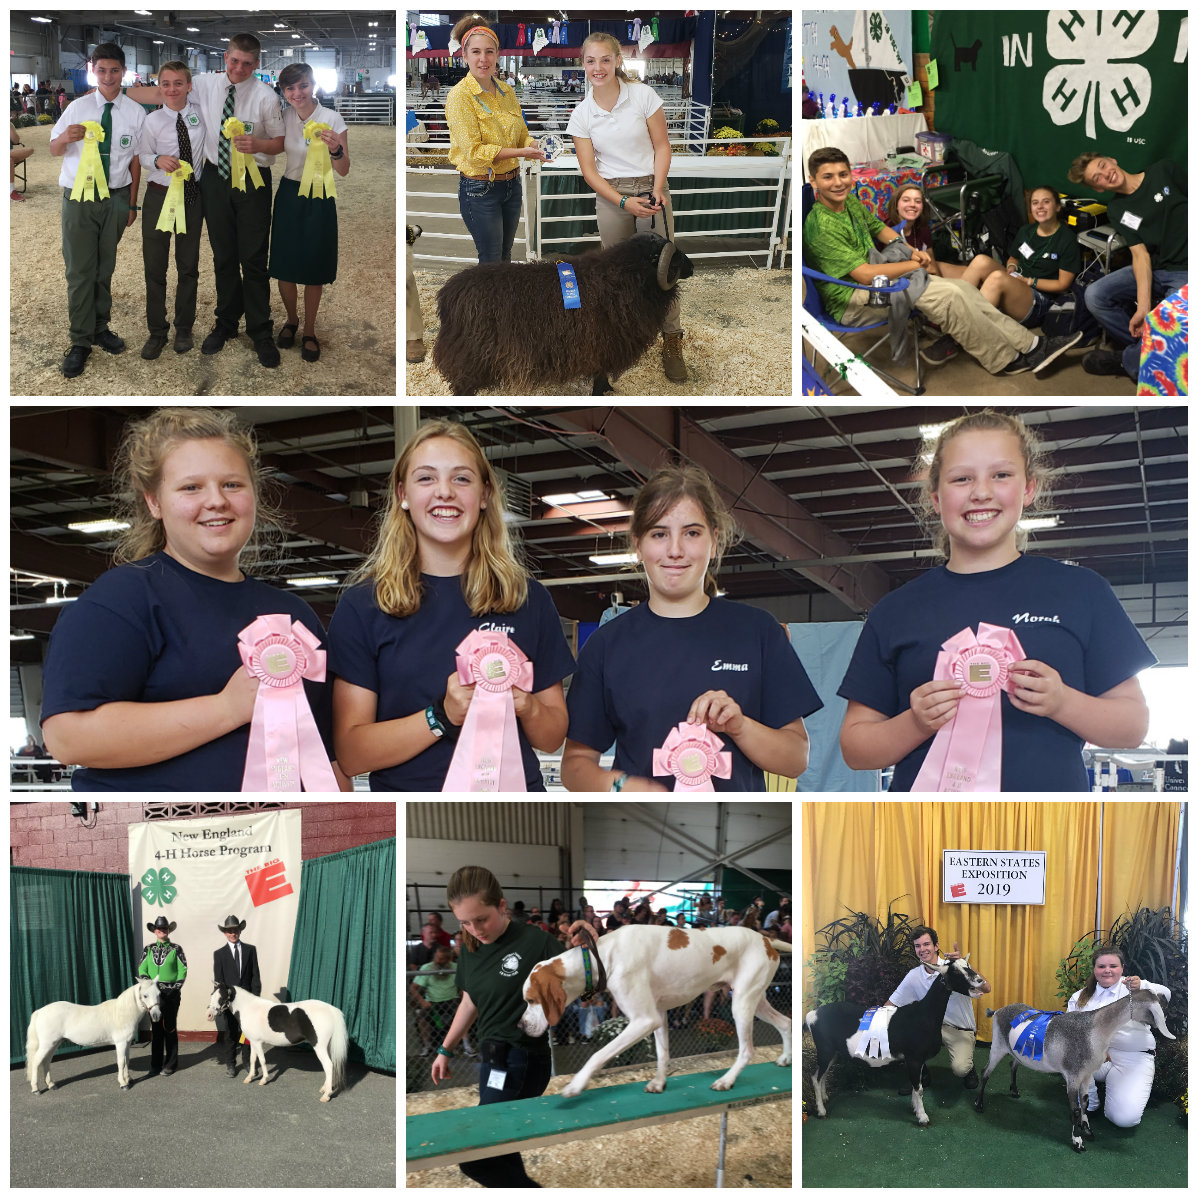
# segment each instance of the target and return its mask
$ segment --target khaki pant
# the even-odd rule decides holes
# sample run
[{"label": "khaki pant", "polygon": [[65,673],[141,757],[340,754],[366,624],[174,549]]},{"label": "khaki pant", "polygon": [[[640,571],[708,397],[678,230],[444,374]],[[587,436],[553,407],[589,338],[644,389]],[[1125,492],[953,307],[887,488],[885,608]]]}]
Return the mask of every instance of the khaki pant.
[{"label": "khaki pant", "polygon": [[418,290],[413,271],[413,262],[412,247],[406,245],[406,340],[411,341],[423,341],[423,319]]},{"label": "khaki pant", "polygon": [[[1020,354],[1031,350],[1036,340],[1030,332],[984,299],[977,289],[963,280],[931,276],[916,307],[978,361],[989,373],[997,374]],[[869,324],[886,318],[886,310],[866,307],[867,291],[855,291],[840,323],[847,325]]]},{"label": "khaki pant", "polygon": [[[633,214],[601,196],[596,196],[596,212],[602,248],[607,249],[633,237],[637,231]],[[654,181],[652,176],[608,179],[607,183],[623,196],[637,196],[652,190]],[[674,241],[674,227],[672,203],[668,188],[665,184],[662,191],[664,205],[663,214],[655,214],[654,231]],[[662,332],[681,332],[678,294],[677,290],[662,324]]]},{"label": "khaki pant", "polygon": [[976,1030],[962,1030],[945,1022],[942,1027],[942,1041],[950,1056],[953,1075],[959,1078],[965,1078],[975,1066],[973,1058],[976,1038]]}]

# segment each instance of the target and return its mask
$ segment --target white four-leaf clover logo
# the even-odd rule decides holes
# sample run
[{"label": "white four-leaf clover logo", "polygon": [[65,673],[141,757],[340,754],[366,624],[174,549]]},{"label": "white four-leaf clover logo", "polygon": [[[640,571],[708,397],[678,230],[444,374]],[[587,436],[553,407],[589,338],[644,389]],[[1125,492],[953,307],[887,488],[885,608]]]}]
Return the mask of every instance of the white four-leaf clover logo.
[{"label": "white four-leaf clover logo", "polygon": [[1146,52],[1154,43],[1158,29],[1158,14],[1154,11],[1103,11],[1053,10],[1047,15],[1047,52],[1061,62],[1047,73],[1043,86],[1043,105],[1056,125],[1069,125],[1085,117],[1087,138],[1096,139],[1096,108],[1108,130],[1127,131],[1149,107],[1152,85],[1149,70],[1132,60]]}]

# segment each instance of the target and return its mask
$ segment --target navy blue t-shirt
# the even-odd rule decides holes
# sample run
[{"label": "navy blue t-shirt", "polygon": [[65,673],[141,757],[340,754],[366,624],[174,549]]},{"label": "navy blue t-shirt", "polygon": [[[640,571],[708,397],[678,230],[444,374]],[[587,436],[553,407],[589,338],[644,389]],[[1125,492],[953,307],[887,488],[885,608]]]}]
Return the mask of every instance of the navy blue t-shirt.
[{"label": "navy blue t-shirt", "polygon": [[[422,575],[423,593],[420,609],[409,617],[399,618],[382,612],[375,603],[374,582],[363,583],[343,593],[330,624],[330,673],[377,694],[376,722],[382,722],[409,716],[445,696],[447,678],[455,669],[455,649],[472,630],[505,632],[534,664],[533,693],[545,690],[572,673],[575,664],[562,631],[561,620],[545,587],[531,579],[525,604],[516,612],[473,615],[462,593],[460,578]],[[441,791],[454,751],[454,744],[442,738],[411,760],[370,774],[372,791]],[[544,791],[538,760],[518,722],[528,791]]]},{"label": "navy blue t-shirt", "polygon": [[[1041,661],[1057,670],[1066,685],[1096,697],[1157,662],[1106,581],[1091,570],[1025,554],[1012,563],[991,571],[963,575],[938,566],[882,599],[870,613],[838,694],[892,718],[910,707],[910,692],[932,679],[941,643],[967,626],[976,631],[980,621],[1014,630],[1028,658]],[[1002,693],[1002,791],[1089,791],[1080,737],[1053,720],[1018,711]],[[931,743],[931,737],[896,764],[891,791],[910,791]]]},{"label": "navy blue t-shirt", "polygon": [[[237,647],[238,633],[261,615],[287,613],[325,642],[325,631],[314,611],[300,598],[252,577],[229,583],[190,570],[162,551],[145,559],[108,570],[59,615],[50,638],[44,669],[43,720],[58,713],[92,711],[112,701],[155,703],[219,694],[241,663]],[[131,768],[78,768],[72,778],[73,790],[197,791],[241,791],[250,729],[250,724],[176,757],[154,764]],[[331,760],[332,752],[331,687],[328,678],[324,684],[305,680],[306,694]],[[126,733],[130,740],[141,736],[135,726]]]},{"label": "navy blue t-shirt", "polygon": [[[696,616],[676,618],[658,616],[645,603],[604,624],[584,643],[568,697],[568,738],[604,753],[616,741],[614,770],[652,779],[653,750],[662,746],[671,729],[686,719],[693,700],[708,690],[723,690],[737,702],[746,716],[774,729],[818,711],[823,705],[780,625],[768,612],[716,597]],[[764,776],[729,737],[721,739],[732,754],[733,773],[730,780],[712,779],[715,791],[765,791]],[[669,775],[659,781],[673,787]]]}]

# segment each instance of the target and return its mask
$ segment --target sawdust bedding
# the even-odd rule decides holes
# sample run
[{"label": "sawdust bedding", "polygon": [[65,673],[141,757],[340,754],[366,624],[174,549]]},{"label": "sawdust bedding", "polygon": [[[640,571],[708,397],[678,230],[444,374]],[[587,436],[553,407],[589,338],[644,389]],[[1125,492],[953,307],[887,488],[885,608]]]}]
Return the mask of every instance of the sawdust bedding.
[{"label": "sawdust bedding", "polygon": [[[657,340],[632,368],[612,381],[617,394],[628,396],[788,396],[792,395],[792,295],[790,270],[700,267],[694,276],[680,284],[684,358],[689,376],[687,383],[673,383],[662,373],[661,340]],[[414,269],[424,317],[427,356],[423,363],[406,363],[406,395],[451,395],[446,382],[432,365],[431,354],[438,327],[436,293],[454,271],[422,264]],[[552,385],[533,394],[549,395],[590,394],[591,382],[582,378],[568,386]],[[480,394],[506,395],[500,390]]]},{"label": "sawdust bedding", "polygon": [[[315,329],[322,353],[316,364],[301,361],[299,337],[294,349],[282,350],[279,368],[262,368],[244,330],[217,355],[202,356],[199,345],[213,326],[216,296],[207,231],[202,240],[194,350],[178,356],[169,344],[157,360],[145,361],[139,355],[147,336],[141,233],[137,223],[125,231],[117,251],[111,328],[127,342],[126,351],[114,356],[94,347],[82,376],[65,379],[60,366],[70,345],[61,241],[61,192],[57,180],[62,161],[49,155],[50,125],[20,129],[22,141],[36,150],[27,161],[28,183],[25,203],[10,201],[10,394],[24,396],[276,396],[395,395],[396,386],[396,128],[388,126],[351,125],[348,139],[353,162],[347,178],[338,177],[339,260],[337,281],[325,287]],[[276,333],[286,318],[275,280],[271,280],[271,304]],[[168,319],[173,315],[175,281],[173,264],[168,273]],[[282,155],[272,172],[274,185],[282,175]]]},{"label": "sawdust bedding", "polygon": [[[523,1154],[526,1171],[544,1187],[711,1188],[715,1186],[721,1115],[715,1114],[565,1143]],[[792,1184],[792,1101],[788,1099],[733,1110],[728,1113],[725,1186],[731,1188],[790,1188]],[[447,1091],[425,1091],[406,1095],[406,1112],[413,1114],[476,1106],[478,1097],[476,1088],[458,1088]],[[408,1173],[405,1188],[479,1187],[455,1165]],[[648,1067],[644,1065],[607,1073],[591,1087],[595,1087],[646,1080]],[[681,1069],[690,1074],[729,1066],[728,1056],[691,1058]],[[571,1077],[564,1075],[553,1078],[545,1094],[556,1095]],[[751,1061],[772,1061],[779,1049],[758,1050]]]}]

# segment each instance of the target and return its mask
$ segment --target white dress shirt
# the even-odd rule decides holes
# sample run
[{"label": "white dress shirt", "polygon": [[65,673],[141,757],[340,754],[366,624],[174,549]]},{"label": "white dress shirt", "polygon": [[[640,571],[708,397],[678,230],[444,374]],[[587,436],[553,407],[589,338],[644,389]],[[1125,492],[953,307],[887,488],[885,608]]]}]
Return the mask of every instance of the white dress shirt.
[{"label": "white dress shirt", "polygon": [[[284,133],[280,101],[276,92],[253,76],[235,85],[234,116],[245,124],[247,133],[258,138],[276,138]],[[221,114],[224,108],[229,82],[227,73],[199,74],[193,76],[191,96],[201,113],[205,129],[204,156],[215,167],[218,161],[218,148],[222,125]],[[276,156],[256,152],[254,159],[261,166],[272,167]]]},{"label": "white dress shirt", "polygon": [[[109,188],[119,188],[132,184],[130,165],[137,151],[141,131],[146,115],[141,106],[122,94],[118,94],[111,111],[112,141],[109,151],[109,168],[107,181]],[[98,89],[72,101],[63,112],[51,131],[51,139],[61,136],[70,125],[93,121],[101,124],[106,101]],[[58,182],[63,188],[73,188],[85,141],[81,140],[67,144]]]},{"label": "white dress shirt", "polygon": [[204,146],[206,131],[199,109],[189,99],[184,108],[178,112],[165,106],[147,115],[140,137],[139,153],[143,169],[143,177],[148,181],[167,187],[170,181],[167,173],[153,164],[158,155],[179,158],[177,119],[182,114],[187,129],[192,153],[193,177],[198,181],[202,173],[205,161]]}]

